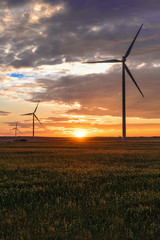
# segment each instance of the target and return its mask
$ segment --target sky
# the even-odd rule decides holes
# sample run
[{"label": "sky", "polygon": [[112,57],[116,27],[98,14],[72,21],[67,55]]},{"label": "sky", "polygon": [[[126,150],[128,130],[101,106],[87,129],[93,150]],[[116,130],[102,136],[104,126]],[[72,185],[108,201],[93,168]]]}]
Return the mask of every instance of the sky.
[{"label": "sky", "polygon": [[122,72],[121,63],[84,64],[84,62],[94,60],[121,59],[125,54],[130,44],[141,25],[144,24],[139,34],[127,61],[127,65],[143,93],[143,98],[130,78],[126,74],[126,104],[127,126],[127,136],[160,136],[160,17],[160,0],[106,0],[102,1],[96,0],[15,0],[2,0],[0,12],[0,128],[0,136],[14,136],[13,129],[18,121],[19,136],[32,136],[32,116],[21,116],[21,114],[30,113],[34,111],[38,101],[40,101],[36,114],[43,125],[42,127],[35,119],[35,136],[64,137],[72,137],[77,135],[94,136],[110,136],[117,137],[122,136],[121,122],[122,108]]}]

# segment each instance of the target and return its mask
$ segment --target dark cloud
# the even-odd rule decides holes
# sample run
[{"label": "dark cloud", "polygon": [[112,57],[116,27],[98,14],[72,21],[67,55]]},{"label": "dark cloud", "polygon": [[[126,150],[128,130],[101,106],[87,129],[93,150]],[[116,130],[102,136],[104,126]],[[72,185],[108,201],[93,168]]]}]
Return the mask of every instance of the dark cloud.
[{"label": "dark cloud", "polygon": [[[132,50],[127,62],[134,76],[141,88],[145,96],[143,100],[135,87],[127,76],[127,116],[133,117],[156,118],[160,118],[159,105],[160,98],[159,95],[160,88],[159,77],[159,67],[155,68],[153,64],[159,64],[160,32],[160,17],[159,19],[160,7],[159,0],[137,0],[133,1],[123,0],[102,1],[96,0],[68,0],[60,1],[56,0],[30,1],[15,1],[7,0],[3,2],[10,12],[0,11],[1,24],[3,29],[0,36],[1,56],[0,60],[1,68],[10,66],[18,69],[22,67],[30,67],[37,68],[43,65],[51,65],[60,64],[64,62],[82,62],[85,60],[99,60],[111,58],[121,58],[125,53],[141,24],[145,23]],[[52,79],[37,79],[37,85],[43,87],[44,91],[36,92],[34,89],[30,100],[53,101],[60,103],[72,104],[77,102],[81,105],[81,109],[72,109],[67,112],[71,114],[79,114],[103,116],[104,115],[121,116],[121,67],[117,65],[107,74],[94,74],[83,76],[75,76],[73,75],[61,77],[57,75]],[[33,7],[35,2],[48,5],[42,7],[48,11],[61,4],[63,9],[45,15],[45,11],[38,15],[36,22],[32,17],[37,17]],[[140,63],[146,63],[145,67],[135,69]]]},{"label": "dark cloud", "polygon": [[97,116],[101,116],[108,115],[109,113],[107,109],[103,109],[94,107],[91,108],[90,106],[90,108],[86,107],[82,107],[79,109],[72,109],[67,111],[66,113],[70,114],[81,115],[90,115],[95,116],[93,115]]},{"label": "dark cloud", "polygon": [[[41,87],[45,89],[45,92],[41,93],[34,93],[33,96],[32,100],[39,98],[42,101],[49,101],[53,100],[57,102],[62,103],[72,104],[76,102],[80,103],[81,105],[88,106],[97,106],[102,107],[106,106],[106,103],[111,104],[110,101],[111,96],[112,98],[112,90],[117,91],[117,95],[121,89],[121,88],[118,83],[115,87],[116,82],[119,82],[118,75],[120,74],[117,74],[117,78],[113,79],[114,78],[110,75],[109,77],[110,81],[106,81],[106,77],[108,77],[108,75],[104,74],[105,75],[99,74],[92,74],[90,75],[77,77],[73,76],[61,77],[60,79],[56,80],[41,79],[37,80],[37,82]],[[113,98],[112,103],[113,105],[114,100]]]},{"label": "dark cloud", "polygon": [[[27,121],[21,122],[23,121],[19,122],[18,123],[18,129],[20,130],[22,128],[30,128],[32,132],[32,122]],[[11,122],[3,122],[6,124],[11,127],[15,127],[17,122],[13,122],[15,121]],[[36,122],[35,121],[35,126],[38,126],[39,127],[38,123]]]},{"label": "dark cloud", "polygon": [[10,113],[11,112],[1,111],[0,110],[0,115],[4,116],[8,116]]},{"label": "dark cloud", "polygon": [[26,4],[27,4],[33,0],[2,0],[2,4],[5,6],[11,7],[24,6]]},{"label": "dark cloud", "polygon": [[[71,105],[77,102],[81,105],[80,109],[76,109],[68,110],[67,114],[68,113],[73,114],[78,114],[103,116],[104,115],[121,116],[121,100],[122,96],[121,89],[121,66],[118,70],[117,66],[113,71],[108,74],[93,74],[82,76],[70,76],[62,77],[56,80],[42,79],[37,80],[37,84],[43,88],[45,92],[38,92],[32,94],[32,101],[35,101],[35,99],[39,99],[42,101],[54,101],[60,103],[66,103]],[[130,69],[132,73],[143,93],[145,97],[143,98],[134,84],[126,73],[126,98],[127,116],[131,117],[154,118],[160,118],[159,105],[160,98],[159,95],[160,89],[159,72],[159,68],[154,68],[154,72],[153,72],[151,77],[149,77],[150,73],[150,69],[148,65],[142,68],[138,69],[133,69],[132,64]]]},{"label": "dark cloud", "polygon": [[49,117],[46,119],[44,120],[48,120],[54,122],[64,122],[70,120],[79,120],[79,118],[75,118],[65,117]]},{"label": "dark cloud", "polygon": [[[149,63],[148,57],[153,60],[158,57],[157,49],[159,49],[160,33],[159,22],[160,24],[159,15],[160,6],[158,0],[150,1],[137,0],[133,1],[120,0],[106,1],[91,0],[87,1],[76,1],[72,0],[56,1],[47,0],[41,1],[27,1],[29,0],[18,1],[6,0],[5,3],[10,7],[21,6],[22,11],[15,9],[14,14],[10,13],[12,18],[9,23],[5,21],[4,11],[0,16],[5,30],[0,37],[0,41],[2,49],[1,54],[1,64],[12,66],[16,68],[25,67],[35,67],[47,64],[52,65],[62,63],[64,60],[68,62],[79,61],[86,59],[95,59],[95,55],[99,55],[100,60],[108,57],[106,56],[121,57],[125,53],[130,43],[142,22],[144,26],[133,50],[133,61],[146,59]],[[48,16],[42,14],[38,21],[32,22],[30,20],[32,9],[29,12],[29,4],[38,2],[49,4],[49,9],[63,3],[64,9]],[[11,45],[10,51],[5,52],[7,45]],[[24,8],[27,4],[28,8]]]}]

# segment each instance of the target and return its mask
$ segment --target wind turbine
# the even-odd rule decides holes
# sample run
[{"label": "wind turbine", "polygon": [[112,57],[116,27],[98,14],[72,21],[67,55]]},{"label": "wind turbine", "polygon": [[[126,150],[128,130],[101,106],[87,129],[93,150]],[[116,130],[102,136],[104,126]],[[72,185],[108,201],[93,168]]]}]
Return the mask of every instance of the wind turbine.
[{"label": "wind turbine", "polygon": [[125,54],[122,58],[121,60],[115,59],[100,61],[96,61],[84,62],[87,63],[117,63],[121,62],[122,64],[122,140],[125,141],[126,139],[126,114],[125,97],[125,71],[126,71],[132,80],[133,82],[136,86],[143,97],[145,97],[144,96],[138,85],[132,75],[130,71],[125,62],[126,62],[127,58],[129,55],[136,39],[143,25],[144,24],[142,24],[134,38]]},{"label": "wind turbine", "polygon": [[29,115],[33,115],[33,139],[34,137],[34,118],[36,118],[41,125],[42,125],[42,124],[38,118],[35,113],[36,113],[39,103],[39,100],[37,104],[37,105],[34,111],[34,112],[20,115],[22,116]]},{"label": "wind turbine", "polygon": [[15,130],[15,139],[17,136],[17,131],[20,132],[18,128],[18,123],[17,121],[15,128],[11,129],[14,130]]}]

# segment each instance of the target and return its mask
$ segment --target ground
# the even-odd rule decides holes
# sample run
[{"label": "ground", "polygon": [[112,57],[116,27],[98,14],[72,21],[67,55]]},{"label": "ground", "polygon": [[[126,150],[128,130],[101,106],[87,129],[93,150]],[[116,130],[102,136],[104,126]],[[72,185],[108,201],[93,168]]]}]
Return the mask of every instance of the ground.
[{"label": "ground", "polygon": [[126,142],[121,142],[121,139],[89,138],[79,140],[66,138],[54,138],[50,139],[35,139],[35,141],[0,141],[0,200],[1,204],[0,213],[0,240],[40,239],[69,240],[133,240],[146,240],[157,239],[160,230],[160,139],[133,139]]}]

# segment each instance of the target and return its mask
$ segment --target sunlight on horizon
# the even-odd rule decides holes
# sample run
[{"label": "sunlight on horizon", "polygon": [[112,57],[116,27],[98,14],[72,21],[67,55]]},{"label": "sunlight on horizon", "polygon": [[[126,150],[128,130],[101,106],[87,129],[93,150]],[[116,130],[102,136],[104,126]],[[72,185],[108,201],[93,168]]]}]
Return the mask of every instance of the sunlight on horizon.
[{"label": "sunlight on horizon", "polygon": [[74,134],[75,134],[76,137],[81,138],[85,137],[86,135],[86,131],[82,129],[78,129],[80,130],[76,130]]}]

